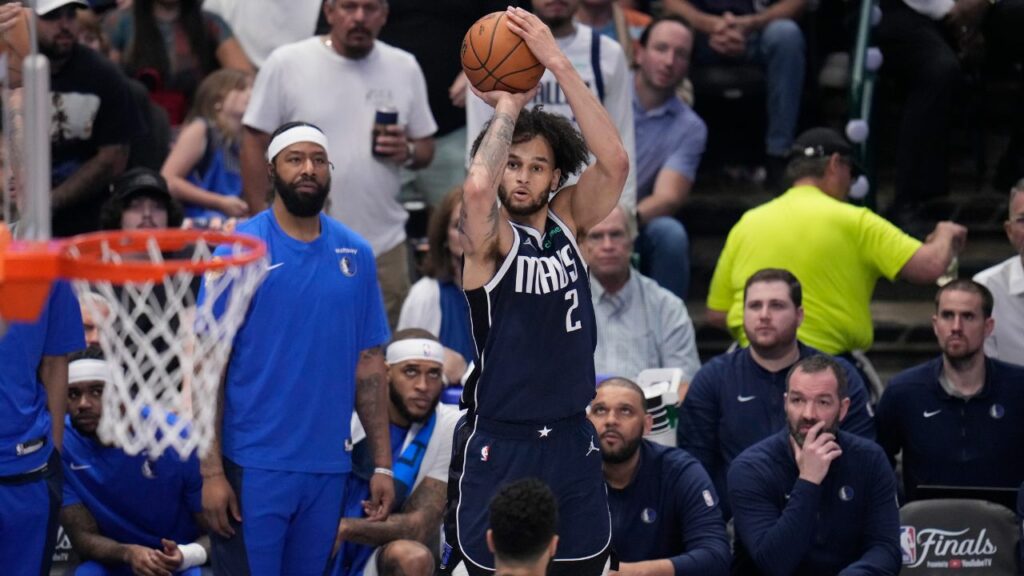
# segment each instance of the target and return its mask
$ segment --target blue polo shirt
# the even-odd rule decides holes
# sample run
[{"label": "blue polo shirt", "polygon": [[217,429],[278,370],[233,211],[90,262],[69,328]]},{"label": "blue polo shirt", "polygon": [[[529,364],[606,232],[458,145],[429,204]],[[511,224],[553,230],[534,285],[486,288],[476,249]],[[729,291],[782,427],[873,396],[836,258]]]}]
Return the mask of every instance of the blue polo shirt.
[{"label": "blue polo shirt", "polygon": [[[755,362],[748,347],[713,358],[699,370],[690,386],[679,413],[678,444],[699,460],[712,478],[723,501],[722,507],[725,518],[731,517],[731,508],[727,493],[727,472],[731,463],[743,450],[778,431],[787,428],[784,400],[788,367],[776,372],[770,372]],[[875,436],[875,424],[867,393],[861,377],[854,367],[841,358],[835,358],[844,368],[847,376],[850,407],[841,425],[842,430],[873,440]],[[800,359],[822,352],[798,342]]]},{"label": "blue polo shirt", "polygon": [[639,463],[633,481],[621,491],[608,486],[608,500],[612,521],[612,544],[618,558],[625,563],[669,558],[679,576],[686,574],[728,575],[731,556],[725,525],[718,507],[718,499],[710,479],[697,460],[682,450],[642,440]]},{"label": "blue polo shirt", "polygon": [[345,473],[351,470],[350,452],[346,451],[355,397],[355,372],[361,351],[386,344],[390,337],[377,277],[374,255],[368,243],[341,223],[321,213],[321,234],[311,242],[301,242],[283,232],[269,208],[238,227],[237,231],[255,236],[265,241],[271,261],[265,279],[252,298],[247,315],[234,340],[227,371],[221,441],[224,456],[243,467],[310,473]]},{"label": "blue polo shirt", "polygon": [[652,194],[658,172],[663,168],[673,170],[694,183],[707,138],[707,129],[705,123],[690,107],[674,96],[664,104],[651,110],[645,110],[640,104],[633,84],[633,104],[636,146],[637,178],[637,201]]},{"label": "blue polo shirt", "polygon": [[737,566],[745,568],[737,573],[802,576],[897,574],[901,567],[899,510],[896,500],[896,480],[883,452],[874,442],[840,431],[836,439],[843,452],[831,465],[822,483],[817,485],[801,479],[789,441],[789,432],[785,429],[756,444],[737,457],[729,471],[728,479],[737,536]]},{"label": "blue polo shirt", "polygon": [[[39,318],[34,323],[11,323],[6,334],[0,337],[0,476],[12,476],[38,469],[46,463],[53,449],[51,418],[47,406],[47,393],[37,374],[43,356],[61,356],[85,348],[84,334],[79,303],[67,282],[56,282],[50,292],[45,306]],[[41,437],[46,442],[33,451],[19,455],[17,447],[24,444],[34,446]]]},{"label": "blue polo shirt", "polygon": [[174,451],[166,451],[159,459],[151,460],[144,453],[131,457],[119,448],[105,446],[77,432],[68,418],[62,457],[64,475],[63,506],[82,503],[96,520],[100,534],[123,544],[136,544],[162,550],[161,538],[171,539],[180,544],[192,542],[200,535],[194,517],[202,511],[201,502],[202,483],[198,458],[195,454],[183,462]]},{"label": "blue polo shirt", "polygon": [[986,379],[982,391],[968,400],[948,395],[938,380],[943,364],[941,357],[902,372],[892,379],[881,398],[877,410],[879,442],[892,460],[902,450],[904,489],[907,502],[914,500],[917,485],[924,484],[1018,488],[1024,479],[1024,367],[985,357]]}]

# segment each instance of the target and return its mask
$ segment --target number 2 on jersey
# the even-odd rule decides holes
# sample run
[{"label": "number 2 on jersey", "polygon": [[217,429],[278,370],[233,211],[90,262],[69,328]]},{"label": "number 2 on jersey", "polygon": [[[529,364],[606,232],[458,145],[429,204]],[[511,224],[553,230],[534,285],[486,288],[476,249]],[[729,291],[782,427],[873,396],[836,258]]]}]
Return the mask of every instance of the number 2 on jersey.
[{"label": "number 2 on jersey", "polygon": [[578,320],[573,320],[572,315],[579,305],[577,289],[575,288],[566,292],[564,299],[571,302],[566,314],[566,319],[565,324],[567,333],[581,329],[581,322]]}]

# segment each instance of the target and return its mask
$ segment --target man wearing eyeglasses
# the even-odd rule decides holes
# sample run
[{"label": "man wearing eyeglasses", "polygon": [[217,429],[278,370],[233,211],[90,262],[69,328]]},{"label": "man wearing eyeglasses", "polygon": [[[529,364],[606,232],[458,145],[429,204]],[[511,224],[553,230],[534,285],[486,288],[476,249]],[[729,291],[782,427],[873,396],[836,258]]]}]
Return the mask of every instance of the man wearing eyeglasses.
[{"label": "man wearing eyeglasses", "polygon": [[994,299],[993,317],[997,319],[994,330],[985,341],[984,350],[987,356],[1008,362],[1024,365],[1024,177],[1011,189],[1009,201],[1009,217],[1004,226],[1008,238],[1017,254],[1001,263],[980,272],[973,279],[991,290]]},{"label": "man wearing eyeglasses", "polygon": [[870,348],[873,341],[873,328],[869,306],[876,282],[883,277],[894,281],[897,277],[918,284],[930,284],[943,275],[966,240],[967,228],[951,222],[939,222],[923,244],[872,211],[845,203],[856,171],[852,158],[852,146],[842,135],[828,128],[813,128],[797,137],[786,170],[786,179],[793,186],[778,198],[747,212],[731,230],[716,267],[707,299],[707,322],[729,330],[742,346],[749,343],[743,331],[743,289],[748,278],[762,268],[784,268],[799,278],[804,288],[805,319],[798,332],[799,340],[827,354],[840,355]]},{"label": "man wearing eyeglasses", "polygon": [[[322,127],[336,152],[332,156],[338,177],[333,180],[327,212],[370,242],[373,249],[390,325],[394,327],[410,284],[405,228],[408,213],[397,200],[401,185],[400,168],[419,169],[427,166],[433,158],[436,123],[429,108],[425,78],[414,56],[377,39],[388,17],[388,0],[325,0],[322,9],[331,28],[328,34],[285,45],[271,54],[257,75],[248,109],[243,119],[245,127],[241,149],[242,174],[245,198],[254,213],[265,208],[268,189],[263,156],[274,128],[288,121],[305,121]],[[397,118],[380,130],[375,129],[375,112],[385,110],[397,113]]]},{"label": "man wearing eyeglasses", "polygon": [[591,295],[597,322],[597,347],[594,356],[596,372],[634,379],[643,369],[659,367],[678,367],[683,369],[685,381],[689,381],[700,368],[693,325],[684,303],[680,298],[651,279],[632,269],[630,263],[634,243],[629,234],[626,215],[621,207],[616,207],[604,220],[587,231],[582,246],[582,252],[590,270]]},{"label": "man wearing eyeglasses", "polygon": [[[111,181],[125,170],[128,161],[129,143],[141,126],[142,119],[132,98],[126,78],[113,64],[94,51],[77,43],[76,11],[90,7],[84,0],[38,0],[35,5],[39,51],[50,61],[51,133],[53,236],[67,236],[99,229],[100,209],[109,194],[108,187]],[[0,31],[12,34],[14,28],[21,25],[20,4],[9,4],[0,8]]]}]

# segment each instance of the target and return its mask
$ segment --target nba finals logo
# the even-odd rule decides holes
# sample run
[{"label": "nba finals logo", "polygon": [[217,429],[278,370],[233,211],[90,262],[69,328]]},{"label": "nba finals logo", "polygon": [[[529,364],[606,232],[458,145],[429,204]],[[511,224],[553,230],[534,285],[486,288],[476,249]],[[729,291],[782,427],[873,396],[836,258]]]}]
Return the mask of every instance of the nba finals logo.
[{"label": "nba finals logo", "polygon": [[912,526],[901,526],[900,542],[900,546],[902,554],[902,565],[912,565],[916,563],[917,558],[916,535],[916,529]]},{"label": "nba finals logo", "polygon": [[900,541],[903,565],[909,568],[923,567],[929,569],[991,569],[998,549],[994,542],[988,537],[986,527],[976,531],[971,528],[957,530],[947,530],[936,528],[925,528],[918,530],[912,526],[902,526]]}]

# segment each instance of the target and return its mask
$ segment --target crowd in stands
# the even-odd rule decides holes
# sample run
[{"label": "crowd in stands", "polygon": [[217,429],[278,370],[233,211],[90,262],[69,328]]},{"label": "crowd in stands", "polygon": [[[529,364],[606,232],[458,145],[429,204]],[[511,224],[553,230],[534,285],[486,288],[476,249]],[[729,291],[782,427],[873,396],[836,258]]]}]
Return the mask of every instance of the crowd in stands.
[{"label": "crowd in stands", "polygon": [[[458,410],[444,392],[478,376],[480,358],[463,284],[462,214],[465,170],[495,109],[470,89],[460,67],[461,38],[476,19],[509,3],[486,0],[36,0],[30,10],[13,1],[0,4],[0,36],[26,17],[35,19],[40,52],[50,59],[52,223],[56,238],[102,230],[207,228],[256,234],[289,272],[267,275],[273,291],[255,302],[234,346],[248,353],[225,376],[227,414],[223,463],[129,454],[96,438],[110,368],[98,346],[96,304],[80,306],[68,284],[58,282],[38,323],[6,327],[0,339],[0,561],[6,574],[39,574],[49,564],[59,519],[81,562],[74,574],[214,574],[285,572],[272,556],[277,547],[313,575],[305,547],[328,548],[331,574],[433,574],[442,560],[442,530]],[[924,221],[922,203],[949,193],[949,137],[961,90],[975,90],[986,67],[1008,63],[1024,91],[1024,0],[882,0],[876,39],[886,58],[880,73],[904,98],[895,137],[895,199],[884,215],[849,201],[851,185],[861,172],[851,140],[832,128],[803,125],[800,111],[814,77],[805,25],[818,14],[807,0],[532,0],[529,5],[607,112],[630,159],[620,202],[605,219],[572,239],[587,264],[594,313],[596,393],[587,411],[602,459],[612,524],[611,574],[897,574],[910,560],[901,541],[899,506],[918,499],[922,485],[1021,490],[1015,513],[1024,515],[1024,107],[1014,106],[1009,147],[1001,156],[992,185],[1008,199],[1005,231],[1015,255],[969,279],[955,279],[936,289],[932,322],[939,354],[881,384],[863,356],[875,339],[870,305],[879,279],[932,286],[950,271],[969,240],[967,227],[952,221]],[[704,312],[692,315],[690,235],[678,216],[696,189],[708,138],[716,129],[693,109],[692,70],[753,64],[763,70],[766,120],[761,163],[774,198],[742,214],[717,257]],[[539,481],[505,485],[489,507],[488,548],[508,574],[543,574],[558,548],[557,502]],[[357,374],[351,421],[331,421],[332,402],[280,414],[265,401],[282,382],[294,383],[296,398],[340,373]],[[681,368],[676,438],[670,447],[651,441],[650,391],[635,382],[647,368]],[[24,194],[20,88],[4,96],[12,143],[2,167],[16,200],[4,219],[16,233]],[[738,347],[701,363],[694,320],[728,331]],[[550,69],[530,106],[577,120]],[[406,198],[422,199],[431,208],[424,251],[407,234]],[[300,485],[288,471],[337,472],[350,465],[347,484]],[[245,522],[287,516],[286,505],[303,511],[303,521],[258,531]],[[281,496],[241,518],[239,502],[257,492]],[[316,288],[316,302],[292,301],[340,273],[360,283]],[[352,457],[326,457],[341,440]],[[377,126],[380,112],[397,113],[397,121]],[[304,308],[284,321],[278,310]]]}]

